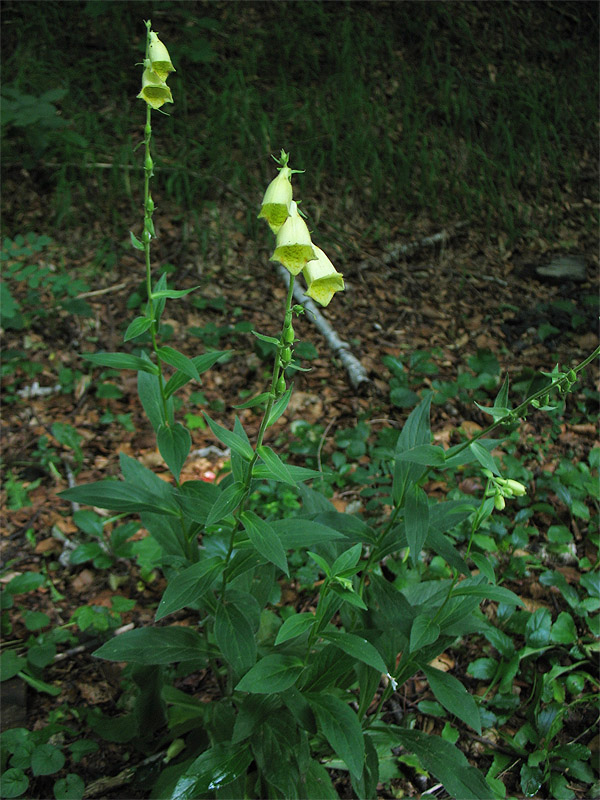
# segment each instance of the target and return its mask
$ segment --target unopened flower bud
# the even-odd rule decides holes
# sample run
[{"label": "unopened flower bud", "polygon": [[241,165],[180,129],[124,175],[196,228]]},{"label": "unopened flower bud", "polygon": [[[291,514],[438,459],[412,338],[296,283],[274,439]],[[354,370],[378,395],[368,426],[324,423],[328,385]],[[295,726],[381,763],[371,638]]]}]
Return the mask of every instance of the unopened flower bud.
[{"label": "unopened flower bud", "polygon": [[161,81],[165,81],[171,72],[175,71],[168,52],[164,44],[159,40],[158,35],[152,31],[150,33],[150,41],[148,53],[152,71],[156,74]]},{"label": "unopened flower bud", "polygon": [[173,103],[171,91],[165,82],[152,70],[145,69],[142,78],[142,88],[137,98],[145,100],[152,108],[157,109],[161,107],[165,102]]},{"label": "unopened flower bud", "polygon": [[291,362],[292,352],[290,347],[286,347],[282,349],[280,356],[281,363],[284,368],[288,366]]},{"label": "unopened flower bud", "polygon": [[283,335],[283,339],[284,343],[289,344],[293,344],[295,337],[294,327],[290,324],[284,328]]},{"label": "unopened flower bud", "polygon": [[505,507],[505,500],[502,494],[496,494],[494,500],[494,505],[496,509],[496,510],[500,511],[504,509]]},{"label": "unopened flower bud", "polygon": [[514,480],[508,479],[506,483],[507,488],[509,488],[514,496],[522,496],[526,494],[526,487],[522,484]]},{"label": "unopened flower bud", "polygon": [[342,274],[336,271],[330,260],[320,248],[313,246],[316,254],[316,259],[308,262],[304,269],[303,274],[307,284],[307,289],[306,294],[323,306],[327,306],[331,300],[334,293],[345,288]]},{"label": "unopened flower bud", "polygon": [[289,215],[277,233],[276,248],[270,260],[279,262],[293,275],[297,275],[305,266],[307,262],[316,257],[308,229],[304,221],[298,212],[296,204],[292,199],[289,205]]},{"label": "unopened flower bud", "polygon": [[281,168],[276,178],[273,179],[267,188],[261,204],[261,208],[258,218],[265,218],[274,234],[277,234],[289,216],[293,193],[290,178],[293,172],[288,166]]},{"label": "unopened flower bud", "polygon": [[278,380],[277,387],[277,395],[279,396],[283,394],[286,390],[286,383],[285,378],[282,374]]}]

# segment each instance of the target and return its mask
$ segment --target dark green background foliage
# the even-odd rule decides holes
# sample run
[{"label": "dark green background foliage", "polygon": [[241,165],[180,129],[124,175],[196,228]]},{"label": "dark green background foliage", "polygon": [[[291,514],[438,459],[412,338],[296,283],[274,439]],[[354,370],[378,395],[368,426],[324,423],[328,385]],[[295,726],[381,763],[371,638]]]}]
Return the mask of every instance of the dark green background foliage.
[{"label": "dark green background foliage", "polygon": [[89,201],[101,215],[129,188],[131,171],[140,167],[132,148],[140,141],[143,110],[136,99],[141,73],[133,64],[142,58],[146,16],[167,43],[177,71],[170,80],[176,105],[165,107],[169,115],[155,122],[162,142],[155,152],[160,184],[184,208],[199,210],[203,201],[217,199],[225,187],[256,199],[270,174],[267,155],[289,147],[297,166],[310,166],[311,197],[337,195],[346,212],[409,219],[423,212],[444,219],[477,218],[515,238],[559,224],[563,194],[594,192],[598,84],[597,3],[577,3],[114,2],[4,2],[3,45],[2,132],[5,170],[26,168],[47,192],[58,187],[53,208],[60,218]]}]

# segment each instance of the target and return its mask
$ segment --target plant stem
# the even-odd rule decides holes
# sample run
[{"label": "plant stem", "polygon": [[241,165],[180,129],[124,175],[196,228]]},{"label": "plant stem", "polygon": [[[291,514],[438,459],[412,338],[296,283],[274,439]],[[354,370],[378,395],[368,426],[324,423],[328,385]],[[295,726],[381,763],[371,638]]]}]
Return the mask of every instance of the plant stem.
[{"label": "plant stem", "polygon": [[282,370],[280,356],[282,350],[286,345],[283,338],[285,327],[285,320],[291,308],[293,298],[294,276],[291,274],[287,295],[284,314],[284,321],[275,355],[268,401],[260,424],[253,456],[249,463],[245,480],[243,495],[234,514],[235,523],[231,532],[229,544],[224,566],[221,590],[221,602],[224,602],[224,598],[227,581],[226,570],[233,552],[235,536],[241,526],[240,517],[250,493],[253,469],[259,457],[258,450],[262,443],[277,394],[277,387]]}]

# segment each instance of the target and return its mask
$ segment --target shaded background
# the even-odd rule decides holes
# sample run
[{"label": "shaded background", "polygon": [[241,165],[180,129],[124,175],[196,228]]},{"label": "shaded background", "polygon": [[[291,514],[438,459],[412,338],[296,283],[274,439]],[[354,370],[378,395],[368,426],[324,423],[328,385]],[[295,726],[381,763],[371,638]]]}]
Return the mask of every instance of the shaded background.
[{"label": "shaded background", "polygon": [[[108,240],[123,237],[141,193],[140,154],[134,152],[142,134],[144,110],[138,99],[145,30],[143,20],[147,16],[168,46],[177,71],[170,79],[175,105],[164,107],[169,116],[154,114],[155,194],[171,201],[198,238],[217,237],[228,222],[219,211],[223,194],[236,195],[253,205],[236,207],[237,229],[255,236],[256,203],[273,171],[269,156],[283,147],[292,152],[292,165],[308,171],[297,179],[301,197],[310,192],[312,217],[317,224],[327,207],[325,235],[334,239],[342,233],[374,240],[463,219],[510,244],[540,237],[563,240],[577,204],[597,201],[598,3],[260,2],[3,2],[3,46],[2,127],[5,232],[12,236],[33,228],[40,234],[83,223]],[[597,211],[592,205],[577,214],[577,225],[595,230]],[[204,215],[213,208],[212,226]]]}]

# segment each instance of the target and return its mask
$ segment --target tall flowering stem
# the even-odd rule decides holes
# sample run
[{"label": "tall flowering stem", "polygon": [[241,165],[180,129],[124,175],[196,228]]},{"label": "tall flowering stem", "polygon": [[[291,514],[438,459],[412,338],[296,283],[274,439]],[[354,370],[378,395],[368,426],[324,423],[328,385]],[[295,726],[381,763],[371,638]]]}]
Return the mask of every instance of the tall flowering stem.
[{"label": "tall flowering stem", "polygon": [[[246,504],[250,491],[253,469],[259,457],[258,451],[262,444],[274,404],[278,396],[282,394],[285,389],[282,385],[285,381],[284,373],[286,366],[285,352],[289,345],[287,339],[291,324],[292,307],[294,283],[294,276],[291,275],[289,284],[285,307],[284,321],[275,355],[271,383],[265,410],[260,424],[253,456],[249,463],[241,500],[234,515],[235,523],[231,532],[229,544],[225,562],[227,567],[232,556],[235,537],[240,527],[241,521],[240,516]],[[226,567],[224,568],[220,597],[222,603],[225,599],[225,592],[227,584]]]},{"label": "tall flowering stem", "polygon": [[[152,286],[150,247],[151,240],[155,234],[153,222],[154,203],[150,191],[150,180],[153,176],[153,160],[151,154],[150,145],[152,133],[151,120],[152,107],[150,103],[146,103],[146,121],[144,131],[145,156],[144,161],[144,227],[142,238],[144,249],[146,272],[146,286],[148,302],[148,315],[152,320],[150,330],[153,349],[155,353],[159,370],[158,378],[165,422],[168,422],[167,399],[165,393],[162,366],[157,340],[158,326],[155,314]],[[146,62],[149,58],[151,35],[151,22],[149,19],[146,23],[147,29]]]}]

